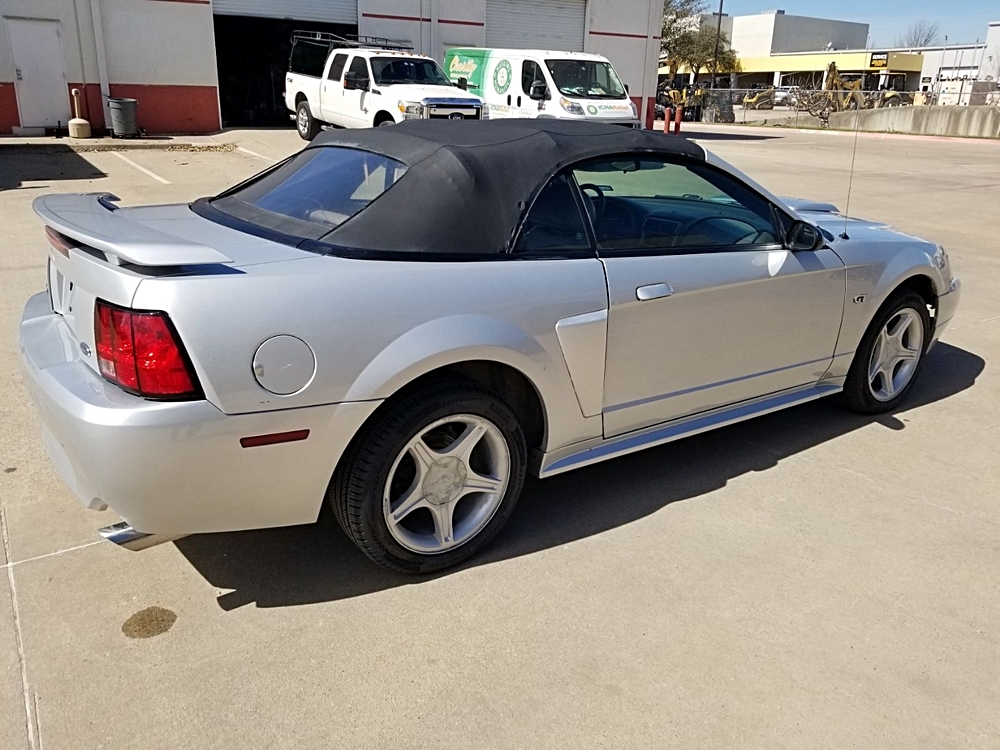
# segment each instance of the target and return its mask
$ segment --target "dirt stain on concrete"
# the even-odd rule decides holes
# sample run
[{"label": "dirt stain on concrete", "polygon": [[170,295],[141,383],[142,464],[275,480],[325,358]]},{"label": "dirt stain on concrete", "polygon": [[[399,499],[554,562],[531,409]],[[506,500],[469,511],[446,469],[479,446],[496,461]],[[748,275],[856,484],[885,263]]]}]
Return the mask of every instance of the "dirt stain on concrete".
[{"label": "dirt stain on concrete", "polygon": [[151,606],[136,612],[123,623],[121,630],[126,637],[135,639],[155,637],[167,632],[175,623],[177,616],[173,611],[161,607]]}]

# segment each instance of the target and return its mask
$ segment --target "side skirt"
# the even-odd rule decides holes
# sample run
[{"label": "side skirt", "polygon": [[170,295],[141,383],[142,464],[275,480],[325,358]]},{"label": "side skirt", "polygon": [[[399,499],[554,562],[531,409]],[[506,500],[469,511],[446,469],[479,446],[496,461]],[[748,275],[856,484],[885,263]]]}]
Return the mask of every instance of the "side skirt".
[{"label": "side skirt", "polygon": [[597,439],[541,455],[537,476],[544,478],[715,429],[834,394],[843,390],[843,377],[801,388],[785,391],[721,408],[664,424],[658,425],[606,439]]}]

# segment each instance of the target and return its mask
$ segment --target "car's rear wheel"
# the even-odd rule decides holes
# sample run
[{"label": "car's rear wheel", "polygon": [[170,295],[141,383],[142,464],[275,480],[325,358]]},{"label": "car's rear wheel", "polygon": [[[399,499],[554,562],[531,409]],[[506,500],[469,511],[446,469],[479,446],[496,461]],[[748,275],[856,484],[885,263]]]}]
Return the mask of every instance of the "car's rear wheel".
[{"label": "car's rear wheel", "polygon": [[912,386],[921,366],[930,330],[930,321],[926,303],[920,295],[910,290],[902,290],[893,295],[883,306],[866,332],[856,353],[845,384],[844,397],[847,406],[857,412],[868,414],[887,412],[898,406]]},{"label": "car's rear wheel", "polygon": [[514,411],[497,395],[472,381],[451,380],[418,387],[389,405],[356,439],[331,482],[328,499],[341,526],[366,555],[388,568],[407,573],[429,573],[458,564],[486,545],[506,522],[520,494],[526,471],[526,441]]},{"label": "car's rear wheel", "polygon": [[297,104],[296,117],[296,125],[298,133],[301,138],[310,141],[320,132],[320,123],[313,118],[308,101],[304,99]]}]

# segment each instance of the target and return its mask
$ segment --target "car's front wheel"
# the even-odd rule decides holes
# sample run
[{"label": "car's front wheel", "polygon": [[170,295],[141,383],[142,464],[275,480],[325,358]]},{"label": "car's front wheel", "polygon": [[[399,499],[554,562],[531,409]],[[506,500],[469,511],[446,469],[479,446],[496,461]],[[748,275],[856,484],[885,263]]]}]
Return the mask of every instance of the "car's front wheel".
[{"label": "car's front wheel", "polygon": [[383,412],[354,441],[332,481],[327,497],[341,526],[366,555],[388,568],[409,573],[427,573],[453,566],[473,555],[493,538],[507,520],[522,490],[526,469],[526,441],[514,411],[499,396],[472,381],[458,380],[423,385],[387,405]]},{"label": "car's front wheel", "polygon": [[930,328],[930,320],[926,303],[921,296],[910,290],[902,290],[893,295],[882,307],[865,334],[857,351],[846,381],[843,395],[847,406],[855,411],[866,414],[886,413],[899,405],[913,385],[926,349]]}]

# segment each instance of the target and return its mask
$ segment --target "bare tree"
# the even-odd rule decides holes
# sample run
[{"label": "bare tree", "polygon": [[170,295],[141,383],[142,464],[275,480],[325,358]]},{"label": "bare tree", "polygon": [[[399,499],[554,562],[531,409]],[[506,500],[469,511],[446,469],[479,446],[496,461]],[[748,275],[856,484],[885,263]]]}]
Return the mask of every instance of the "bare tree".
[{"label": "bare tree", "polygon": [[931,46],[940,42],[941,36],[940,28],[937,22],[932,22],[925,19],[922,19],[910,25],[904,33],[897,37],[896,46],[901,47],[915,48]]}]

